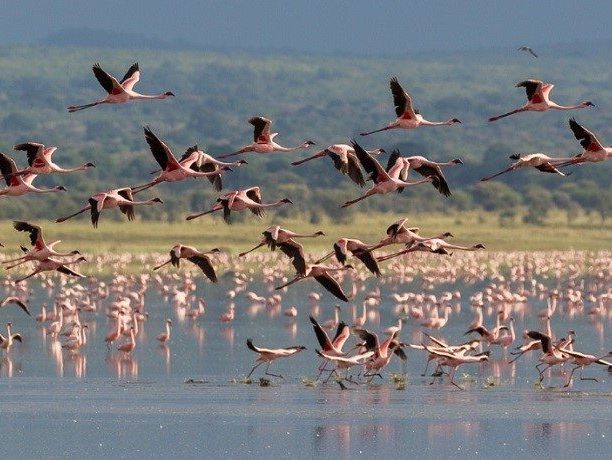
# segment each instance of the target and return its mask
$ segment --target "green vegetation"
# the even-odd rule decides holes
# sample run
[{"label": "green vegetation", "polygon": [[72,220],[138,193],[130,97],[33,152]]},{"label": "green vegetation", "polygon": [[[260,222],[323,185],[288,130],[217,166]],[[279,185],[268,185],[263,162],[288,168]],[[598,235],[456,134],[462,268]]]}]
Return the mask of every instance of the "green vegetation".
[{"label": "green vegetation", "polygon": [[[262,232],[268,225],[267,221],[250,216],[242,223],[228,226],[220,218],[208,216],[191,222],[170,223],[164,222],[113,222],[107,219],[101,221],[98,229],[93,230],[88,222],[79,221],[45,225],[45,234],[48,241],[59,239],[63,241],[58,248],[62,250],[78,249],[82,252],[95,254],[118,253],[147,254],[153,252],[166,252],[176,243],[189,244],[204,249],[219,247],[234,254],[248,249],[258,243]],[[431,236],[450,229],[455,236],[453,243],[468,245],[477,242],[483,242],[488,250],[497,251],[520,250],[604,250],[612,247],[612,225],[592,226],[588,217],[580,215],[571,227],[565,226],[563,214],[554,213],[540,226],[521,223],[518,215],[515,223],[507,223],[500,227],[497,214],[482,212],[468,212],[458,215],[415,215],[410,218],[410,225],[420,226],[422,235]],[[367,242],[375,242],[383,236],[387,226],[399,217],[389,214],[378,214],[372,215],[358,214],[349,222],[333,222],[324,216],[318,224],[310,224],[301,216],[282,219],[274,218],[273,222],[298,232],[324,231],[326,236],[303,241],[307,252],[320,253],[329,250],[334,240],[341,236],[355,237]],[[20,244],[28,243],[26,235],[12,230],[10,222],[0,222],[0,233],[6,246],[5,252],[14,252]]]},{"label": "green vegetation", "polygon": [[[446,175],[454,196],[446,199],[426,184],[392,196],[371,198],[344,211],[339,204],[364,192],[333,169],[329,159],[316,160],[295,168],[288,163],[309,153],[244,156],[250,163],[224,176],[225,189],[261,184],[265,201],[289,196],[296,204],[277,211],[280,218],[323,223],[327,217],[346,226],[361,212],[452,215],[443,219],[454,232],[457,218],[472,229],[468,236],[480,231],[463,216],[467,212],[487,211],[487,226],[505,249],[503,232],[512,229],[529,236],[529,247],[569,247],[580,224],[605,235],[607,219],[612,212],[610,162],[579,167],[567,178],[525,170],[482,184],[478,178],[507,167],[510,153],[542,151],[562,157],[581,151],[566,123],[570,115],[611,143],[609,102],[612,98],[608,72],[610,52],[603,50],[529,60],[520,55],[466,54],[396,58],[364,58],[163,51],[24,46],[0,48],[0,150],[9,153],[23,167],[26,154],[10,151],[13,144],[29,140],[57,146],[56,162],[68,166],[92,160],[98,168],[68,175],[37,178],[37,186],[68,185],[68,193],[0,199],[0,219],[52,219],[82,207],[91,193],[109,188],[145,183],[157,167],[144,141],[142,126],[147,124],[179,154],[195,143],[213,155],[230,152],[253,139],[248,117],[261,113],[273,119],[279,142],[292,146],[309,137],[318,141],[318,147],[346,142],[362,130],[380,127],[395,117],[387,79],[396,74],[428,119],[461,118],[463,125],[383,133],[359,139],[367,147],[400,148],[404,155],[421,154],[441,161],[461,156],[466,165],[447,169]],[[139,208],[136,213],[144,219],[178,223],[161,228],[197,233],[205,224],[183,225],[183,218],[188,213],[210,207],[217,195],[206,179],[159,186],[142,195],[162,197],[165,206]],[[121,77],[133,61],[141,62],[142,77],[137,89],[148,94],[172,89],[178,96],[170,100],[97,107],[69,115],[67,105],[86,103],[104,95],[90,69],[97,60],[109,72]],[[563,104],[592,99],[599,107],[577,111],[521,114],[492,124],[486,118],[524,103],[524,91],[513,84],[530,76],[555,82],[554,98]],[[98,245],[105,228],[128,232],[128,226],[109,224],[119,213],[103,214],[101,230],[83,234]],[[126,240],[142,233],[145,245],[167,244],[167,236],[144,233],[145,227],[131,226]],[[556,240],[545,244],[546,225],[555,220]],[[521,221],[545,227],[539,232],[521,229]],[[570,225],[568,240],[558,237],[558,226]],[[236,218],[251,222],[251,216]],[[109,247],[115,242],[104,239]]]}]

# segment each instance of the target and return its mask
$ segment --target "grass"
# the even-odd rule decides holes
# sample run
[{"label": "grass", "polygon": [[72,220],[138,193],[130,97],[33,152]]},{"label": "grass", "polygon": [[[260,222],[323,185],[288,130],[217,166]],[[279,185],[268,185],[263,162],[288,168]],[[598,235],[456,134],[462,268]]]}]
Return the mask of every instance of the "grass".
[{"label": "grass", "polygon": [[[83,220],[67,222],[60,224],[36,222],[44,226],[46,242],[62,239],[57,249],[61,251],[76,249],[89,254],[167,252],[176,243],[192,245],[204,250],[216,247],[235,254],[248,249],[258,243],[262,232],[270,224],[270,218],[259,219],[249,214],[243,222],[227,225],[220,219],[208,216],[191,222],[118,222],[103,218],[98,229],[93,229],[90,223]],[[569,227],[561,214],[550,216],[543,227],[518,223],[500,226],[496,214],[482,212],[469,212],[445,215],[410,215],[409,225],[419,226],[423,235],[432,235],[449,230],[456,236],[451,240],[457,244],[483,243],[490,251],[585,250],[605,250],[612,247],[612,224],[601,225],[600,219],[581,216]],[[398,219],[398,215],[380,214],[374,215],[358,214],[349,222],[333,222],[325,218],[318,224],[310,224],[306,218],[275,219],[275,223],[294,231],[308,233],[323,229],[327,236],[303,241],[308,252],[323,252],[330,249],[333,242],[341,236],[357,238],[367,242],[375,242],[383,236],[388,225]],[[5,246],[4,252],[11,253],[18,251],[18,246],[28,244],[27,235],[13,230],[11,221],[1,221],[0,226],[0,240]]]}]

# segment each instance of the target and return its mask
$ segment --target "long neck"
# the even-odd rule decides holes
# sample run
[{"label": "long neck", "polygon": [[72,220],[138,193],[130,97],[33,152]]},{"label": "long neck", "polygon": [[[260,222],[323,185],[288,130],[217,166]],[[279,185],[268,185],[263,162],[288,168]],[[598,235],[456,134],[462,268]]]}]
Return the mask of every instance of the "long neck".
[{"label": "long neck", "polygon": [[575,105],[569,106],[563,106],[558,104],[554,102],[550,102],[549,106],[551,109],[562,110],[570,110],[583,108],[587,107],[585,103],[580,103]]},{"label": "long neck", "polygon": [[85,164],[71,168],[65,168],[57,167],[55,170],[55,172],[62,173],[66,173],[78,171],[83,170],[88,168],[89,167]]},{"label": "long neck", "polygon": [[454,123],[452,120],[448,120],[444,121],[434,122],[423,119],[422,119],[420,124],[426,126],[433,126],[450,125]]},{"label": "long neck", "polygon": [[28,189],[30,192],[41,193],[48,193],[59,192],[60,190],[56,188],[46,189],[41,189],[30,185],[29,184]]},{"label": "long neck", "polygon": [[154,199],[149,199],[151,200],[141,201],[133,201],[128,204],[130,205],[151,205],[157,202],[159,202],[158,201]]},{"label": "long neck", "polygon": [[303,149],[308,147],[308,144],[304,143],[294,147],[284,147],[280,145],[276,144],[275,149],[276,151],[287,152]]},{"label": "long neck", "polygon": [[410,182],[402,181],[398,179],[396,179],[396,182],[403,187],[407,187],[416,185],[427,182],[429,182],[431,181],[427,178],[413,182]]},{"label": "long neck", "polygon": [[133,99],[144,99],[142,100],[151,99],[164,99],[168,97],[168,95],[164,93],[159,94],[155,95],[146,95],[137,93],[133,93],[132,98]]},{"label": "long neck", "polygon": [[170,338],[171,330],[170,325],[169,323],[166,323],[166,333],[169,340]]},{"label": "long neck", "polygon": [[257,205],[256,207],[259,208],[271,208],[280,206],[285,203],[284,201],[280,200],[276,201],[278,202],[270,203],[262,203]]},{"label": "long neck", "polygon": [[311,234],[294,234],[292,237],[312,238],[316,237],[321,236],[320,233],[313,233]]}]

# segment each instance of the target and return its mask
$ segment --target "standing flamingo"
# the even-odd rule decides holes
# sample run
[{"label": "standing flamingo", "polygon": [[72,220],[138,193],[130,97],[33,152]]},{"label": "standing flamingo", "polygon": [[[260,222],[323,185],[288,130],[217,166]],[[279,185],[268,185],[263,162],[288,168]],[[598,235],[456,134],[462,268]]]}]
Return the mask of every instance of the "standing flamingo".
[{"label": "standing flamingo", "polygon": [[67,107],[69,112],[74,112],[101,104],[108,104],[124,103],[131,100],[156,99],[165,99],[170,96],[175,94],[169,91],[156,95],[143,95],[132,90],[140,78],[140,72],[138,63],[134,63],[128,70],[120,82],[113,76],[104,71],[97,62],[92,68],[94,75],[100,84],[108,93],[106,97],[84,105]]},{"label": "standing flamingo", "polygon": [[272,121],[266,117],[257,116],[249,119],[248,122],[254,126],[254,142],[246,146],[235,152],[229,154],[221,155],[217,158],[225,158],[246,153],[253,152],[263,154],[277,152],[289,152],[302,149],[306,149],[315,144],[313,140],[307,140],[295,147],[285,147],[278,144],[272,139],[279,133],[271,133],[270,129]]},{"label": "standing flamingo", "polygon": [[422,126],[430,126],[451,125],[457,123],[461,123],[459,119],[453,118],[445,121],[435,122],[429,121],[423,118],[419,111],[413,108],[411,96],[403,89],[396,76],[390,79],[390,87],[393,97],[397,119],[389,124],[385,127],[368,132],[360,133],[363,137],[378,132],[396,128],[409,129],[413,129]]},{"label": "standing flamingo", "polygon": [[535,111],[542,112],[550,109],[563,110],[569,110],[585,108],[594,105],[591,101],[585,101],[572,106],[562,106],[550,100],[549,97],[551,91],[555,85],[548,83],[543,83],[541,80],[529,79],[518,83],[514,87],[525,87],[528,100],[526,104],[519,108],[498,116],[489,117],[488,121],[492,122],[514,114],[526,111]]}]

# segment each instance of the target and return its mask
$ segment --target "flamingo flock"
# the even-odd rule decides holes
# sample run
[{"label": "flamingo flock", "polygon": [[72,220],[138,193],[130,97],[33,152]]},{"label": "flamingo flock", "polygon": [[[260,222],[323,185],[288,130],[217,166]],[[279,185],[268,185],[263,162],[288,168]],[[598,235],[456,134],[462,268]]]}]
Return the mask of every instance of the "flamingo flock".
[{"label": "flamingo flock", "polygon": [[[418,227],[408,227],[409,217],[392,223],[378,241],[366,242],[351,236],[337,236],[332,251],[322,257],[312,257],[296,239],[323,236],[324,231],[302,234],[274,225],[265,229],[259,243],[233,261],[217,248],[205,252],[179,242],[170,249],[170,259],[146,268],[148,274],[136,282],[117,273],[110,286],[92,278],[86,288],[77,281],[86,277],[74,267],[89,260],[77,250],[61,253],[53,249],[60,242],[45,243],[42,227],[22,220],[14,222],[15,231],[27,233],[32,249],[22,247],[23,255],[3,260],[6,271],[27,263],[34,263],[33,271],[19,278],[6,277],[5,287],[12,293],[0,305],[16,304],[28,314],[26,280],[38,275],[42,286],[53,286],[55,279],[45,273],[56,271],[71,277],[55,300],[52,312],[43,308],[36,320],[49,325],[44,331],[56,340],[62,336],[61,349],[77,354],[88,347],[88,326],[80,319],[84,311],[95,315],[103,303],[111,323],[103,342],[125,357],[131,356],[137,347],[142,325],[147,319],[145,296],[154,272],[154,284],[181,315],[195,321],[206,314],[205,300],[194,297],[195,281],[190,271],[161,276],[157,271],[170,263],[178,269],[182,258],[192,263],[198,272],[215,284],[218,280],[216,263],[232,270],[236,287],[228,292],[229,305],[218,321],[229,326],[226,330],[232,340],[231,323],[240,316],[233,299],[250,285],[243,265],[250,261],[274,261],[272,270],[260,263],[260,273],[274,294],[266,298],[251,291],[250,301],[280,310],[283,294],[295,283],[312,278],[335,299],[349,304],[360,295],[364,280],[373,275],[383,284],[418,276],[426,286],[457,279],[457,260],[462,266],[463,280],[484,279],[486,270],[478,253],[486,248],[483,243],[456,244],[446,241],[454,235],[447,230],[433,237],[420,236]],[[395,293],[397,323],[379,333],[368,324],[382,303],[380,287],[365,296],[360,317],[353,305],[353,327],[344,322],[339,304],[334,309],[334,318],[328,322],[318,322],[320,293],[309,296],[313,304],[309,317],[319,348],[314,351],[322,360],[317,378],[326,373],[342,387],[381,378],[394,357],[405,363],[408,349],[418,350],[436,364],[431,384],[447,375],[449,384],[462,388],[456,380],[457,368],[466,365],[485,365],[492,360],[494,346],[513,354],[512,363],[527,353],[540,350],[537,381],[542,382],[550,368],[568,363],[573,366],[563,386],[571,385],[576,370],[583,381],[585,367],[595,364],[612,367],[608,353],[601,356],[575,351],[575,332],[557,340],[550,324],[560,292],[546,292],[551,303],[542,316],[543,327],[523,331],[524,344],[516,344],[515,315],[524,312],[528,299],[544,295],[545,287],[527,286],[528,273],[506,281],[498,264],[495,274],[496,283],[469,300],[476,317],[464,335],[478,334],[481,338],[455,344],[422,329],[440,331],[454,318],[453,301],[461,297],[461,292],[448,292],[438,298],[430,293]],[[308,140],[289,148],[275,142],[271,119],[257,115],[248,120],[254,129],[252,143],[216,158],[190,145],[180,159],[150,127],[144,127],[145,142],[160,168],[155,178],[141,185],[113,188],[89,196],[88,205],[70,215],[56,219],[59,224],[89,210],[92,226],[97,228],[102,210],[117,208],[131,221],[135,219],[135,206],[164,204],[160,197],[139,201],[133,195],[166,182],[207,178],[217,192],[223,190],[222,175],[248,163],[244,160],[223,163],[220,159],[251,153],[262,155],[293,152],[310,148],[316,141]],[[291,162],[294,167],[328,155],[336,169],[361,188],[370,180],[373,184],[365,193],[340,205],[344,209],[374,195],[385,195],[429,182],[446,198],[452,194],[442,168],[464,164],[460,158],[437,162],[420,155],[405,156],[398,150],[392,151],[385,168],[379,159],[386,151],[379,147],[368,151],[353,139],[349,144],[334,144],[309,157]],[[0,169],[6,184],[0,195],[15,197],[27,194],[67,191],[63,186],[42,190],[31,184],[38,175],[83,171],[96,166],[90,162],[70,168],[61,168],[50,159],[56,148],[30,141],[15,145],[13,150],[26,152],[28,166],[20,170],[13,159],[0,152]],[[568,125],[584,151],[574,156],[557,159],[541,153],[512,155],[513,162],[507,169],[480,180],[485,181],[526,166],[565,177],[572,173],[558,169],[588,162],[601,162],[612,156],[612,148],[604,147],[594,134],[571,117]],[[139,94],[132,89],[140,79],[140,66],[135,62],[120,81],[95,64],[92,72],[108,95],[88,104],[67,107],[70,113],[105,104],[119,104],[137,100],[162,100],[175,95],[169,91],[154,95]],[[222,210],[224,222],[231,223],[231,213],[248,210],[262,219],[265,210],[293,203],[288,197],[265,203],[260,185],[222,193],[210,209],[186,217],[187,221]],[[397,119],[382,128],[360,134],[365,136],[389,130],[462,124],[458,117],[440,121],[427,121],[413,105],[411,96],[395,76],[389,82]],[[549,100],[553,84],[530,78],[515,85],[526,89],[528,103],[514,110],[488,119],[492,122],[524,111],[577,110],[595,106],[590,100],[566,107]],[[245,347],[256,355],[255,364],[245,378],[249,379],[258,367],[266,363],[264,375],[283,379],[282,375],[268,372],[273,361],[294,356],[308,349],[302,344],[267,349],[249,337]],[[589,294],[595,299],[592,316],[609,319],[612,302],[609,257],[591,263],[604,275]],[[565,314],[582,314],[584,303],[579,290],[565,291]],[[6,336],[0,334],[0,347],[8,354],[15,341],[21,342],[25,338],[8,323]],[[402,341],[401,334],[410,317],[422,333],[416,342]],[[172,341],[172,319],[168,318],[156,341],[166,348]],[[283,316],[292,319],[302,314],[296,305],[283,310]],[[486,307],[495,317],[495,327],[485,326],[483,311]],[[277,247],[284,255],[252,253],[266,244],[273,252]],[[374,253],[396,244],[405,245],[401,250],[381,255]],[[411,170],[423,177],[418,181],[407,180]],[[338,265],[322,265],[334,255]],[[344,348],[350,338],[356,339],[349,351]],[[361,263],[347,264],[349,254]],[[284,270],[295,271],[295,276],[288,279]],[[333,339],[324,330],[337,329]],[[527,46],[519,49],[538,56]]]}]

